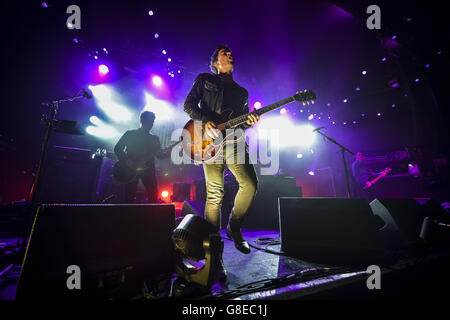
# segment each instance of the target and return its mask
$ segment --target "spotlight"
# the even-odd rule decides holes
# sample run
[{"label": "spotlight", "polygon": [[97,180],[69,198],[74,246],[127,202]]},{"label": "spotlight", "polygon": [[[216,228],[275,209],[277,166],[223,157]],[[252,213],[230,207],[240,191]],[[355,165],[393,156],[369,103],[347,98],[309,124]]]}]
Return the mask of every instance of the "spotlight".
[{"label": "spotlight", "polygon": [[367,71],[365,70],[363,70],[362,73],[364,75],[366,75]]},{"label": "spotlight", "polygon": [[89,119],[92,124],[99,125],[101,124],[101,120],[96,116],[91,116]]},{"label": "spotlight", "polygon": [[153,76],[152,79],[153,84],[158,87],[160,87],[162,85],[162,81],[161,77],[157,76]]},{"label": "spotlight", "polygon": [[385,60],[386,62],[386,57],[384,57],[380,60],[384,62]]},{"label": "spotlight", "polygon": [[280,114],[285,114],[286,113],[286,109],[284,108],[283,107],[280,111]]},{"label": "spotlight", "polygon": [[314,171],[311,170],[307,173],[311,176],[314,176],[315,172],[314,174]]},{"label": "spotlight", "polygon": [[161,195],[163,198],[167,198],[169,196],[169,192],[167,190],[163,190],[161,193]]},{"label": "spotlight", "polygon": [[298,153],[296,157],[300,159],[303,158],[303,154],[302,153]]},{"label": "spotlight", "polygon": [[167,53],[166,50],[162,50],[162,53],[165,55]]},{"label": "spotlight", "polygon": [[173,60],[170,58],[168,58],[168,62],[171,62]]},{"label": "spotlight", "polygon": [[314,117],[314,115],[312,114],[308,116],[308,120],[310,120],[311,121]]},{"label": "spotlight", "polygon": [[261,102],[258,101],[254,103],[254,109],[256,109],[256,110],[261,108]]},{"label": "spotlight", "polygon": [[103,76],[109,73],[109,69],[106,65],[102,64],[98,66],[98,71],[101,76]]},{"label": "spotlight", "polygon": [[153,16],[154,14],[152,10],[149,10],[148,12],[149,16]]},{"label": "spotlight", "polygon": [[348,103],[346,102],[349,100],[345,99],[343,101],[344,103]]},{"label": "spotlight", "polygon": [[157,33],[155,33],[154,36],[155,38],[159,38],[159,34]]},{"label": "spotlight", "polygon": [[[176,271],[178,278],[174,284],[174,295],[179,296],[202,292],[205,294],[210,292],[212,284],[216,282],[219,268],[221,251],[223,251],[223,243],[220,239],[215,226],[199,216],[188,213],[172,233],[172,238],[176,252]],[[189,260],[198,261],[205,259],[203,267],[196,267],[189,262]]]}]

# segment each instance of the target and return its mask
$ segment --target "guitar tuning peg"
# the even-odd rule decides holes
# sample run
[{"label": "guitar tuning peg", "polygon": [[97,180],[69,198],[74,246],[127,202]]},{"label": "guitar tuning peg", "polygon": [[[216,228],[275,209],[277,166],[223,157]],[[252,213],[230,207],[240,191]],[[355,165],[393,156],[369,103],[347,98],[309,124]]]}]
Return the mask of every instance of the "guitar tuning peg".
[{"label": "guitar tuning peg", "polygon": [[307,102],[308,106],[310,104],[308,100]]},{"label": "guitar tuning peg", "polygon": [[299,91],[297,91],[296,94],[299,94]]},{"label": "guitar tuning peg", "polygon": [[303,102],[303,106],[307,105],[305,104],[307,103]]},{"label": "guitar tuning peg", "polygon": [[314,104],[314,100],[311,100],[311,104]]}]

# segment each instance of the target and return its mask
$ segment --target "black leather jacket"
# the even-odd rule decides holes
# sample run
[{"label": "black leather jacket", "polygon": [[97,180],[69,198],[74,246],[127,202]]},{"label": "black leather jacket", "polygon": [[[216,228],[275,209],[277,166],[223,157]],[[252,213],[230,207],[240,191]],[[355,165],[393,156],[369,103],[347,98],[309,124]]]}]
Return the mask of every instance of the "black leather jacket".
[{"label": "black leather jacket", "polygon": [[[207,73],[202,73],[197,76],[184,104],[184,111],[188,113],[191,119],[196,120],[201,120],[204,124],[208,121],[215,121],[220,113],[226,109],[231,109],[234,111],[232,115],[233,118],[249,112],[248,99],[248,91],[244,88],[240,86],[235,82],[225,84],[221,79],[221,76]],[[227,88],[226,96],[225,98],[227,106],[223,106],[224,102],[224,88]],[[241,126],[244,129],[250,126],[245,124]]]}]

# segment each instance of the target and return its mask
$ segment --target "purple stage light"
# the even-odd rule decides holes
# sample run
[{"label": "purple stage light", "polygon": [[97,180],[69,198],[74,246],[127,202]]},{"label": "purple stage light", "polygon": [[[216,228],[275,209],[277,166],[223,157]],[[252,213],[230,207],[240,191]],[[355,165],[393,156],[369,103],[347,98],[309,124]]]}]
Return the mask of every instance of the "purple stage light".
[{"label": "purple stage light", "polygon": [[358,87],[357,86],[356,91],[360,91],[360,88]]},{"label": "purple stage light", "polygon": [[102,64],[98,66],[98,70],[99,74],[103,76],[109,73],[109,69],[106,65]]},{"label": "purple stage light", "polygon": [[302,153],[298,153],[296,157],[300,159],[303,158],[303,154]]},{"label": "purple stage light", "polygon": [[428,64],[426,64],[425,67],[428,68],[431,66]]},{"label": "purple stage light", "polygon": [[416,83],[419,82],[419,78],[416,78],[415,81]]},{"label": "purple stage light", "polygon": [[332,105],[329,103],[327,103],[328,108],[330,106]]},{"label": "purple stage light", "polygon": [[394,104],[392,104],[392,108],[395,108],[397,106]]},{"label": "purple stage light", "polygon": [[254,109],[256,109],[256,110],[261,108],[261,102],[257,101],[254,103]]},{"label": "purple stage light", "polygon": [[162,85],[162,81],[161,77],[157,76],[153,76],[152,78],[152,82],[155,86],[160,87]]},{"label": "purple stage light", "polygon": [[155,33],[154,36],[154,38],[159,38],[159,34],[157,33]]},{"label": "purple stage light", "polygon": [[345,99],[343,101],[344,103],[348,103],[346,102],[349,100]]},{"label": "purple stage light", "polygon": [[367,71],[365,70],[363,70],[362,73],[364,75],[366,75]]},{"label": "purple stage light", "polygon": [[154,14],[155,13],[151,10],[148,11],[149,16],[153,16]]},{"label": "purple stage light", "polygon": [[308,172],[309,175],[314,176],[315,172],[314,174],[314,170],[313,172],[312,170]]},{"label": "purple stage light", "polygon": [[46,2],[42,2],[41,6],[42,4],[42,7],[47,8],[48,8],[48,4],[47,6]]},{"label": "purple stage light", "polygon": [[398,37],[395,35],[394,35],[392,36],[392,40],[394,40]]},{"label": "purple stage light", "polygon": [[162,53],[165,55],[167,53],[166,50],[162,50]]},{"label": "purple stage light", "polygon": [[286,109],[284,108],[283,107],[280,111],[280,114],[285,114],[286,113]]},{"label": "purple stage light", "polygon": [[171,62],[173,60],[170,58],[168,58],[168,62]]},{"label": "purple stage light", "polygon": [[80,42],[79,41],[77,38],[73,38],[73,42],[76,43]]},{"label": "purple stage light", "polygon": [[377,113],[377,116],[381,116],[381,113]]},{"label": "purple stage light", "polygon": [[314,117],[314,115],[312,114],[308,117],[308,121],[309,119],[311,121]]},{"label": "purple stage light", "polygon": [[384,62],[385,60],[386,62],[386,57],[383,57],[381,60]]}]

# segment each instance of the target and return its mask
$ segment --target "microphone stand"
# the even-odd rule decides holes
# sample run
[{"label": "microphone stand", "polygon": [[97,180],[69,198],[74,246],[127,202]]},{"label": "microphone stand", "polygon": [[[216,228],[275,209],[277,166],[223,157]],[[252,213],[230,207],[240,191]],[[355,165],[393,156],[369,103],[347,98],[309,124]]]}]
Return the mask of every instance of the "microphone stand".
[{"label": "microphone stand", "polygon": [[313,131],[317,132],[331,142],[335,144],[341,149],[340,151],[342,155],[343,162],[345,171],[346,182],[347,190],[347,198],[351,198],[350,184],[349,180],[349,176],[348,169],[346,164],[345,153],[346,152],[351,153],[349,154],[354,155],[354,153],[347,148],[342,145],[335,140],[320,131],[321,128],[320,128]]},{"label": "microphone stand", "polygon": [[[48,149],[48,144],[53,130],[57,121],[55,117],[60,103],[69,102],[82,98],[90,98],[89,94],[82,88],[75,96],[57,99],[47,102],[40,103],[44,107],[48,107],[48,111],[47,114],[42,114],[41,121],[46,127],[46,129],[41,149],[40,159],[34,181],[31,188],[31,199],[28,203],[28,207],[30,215],[27,220],[25,229],[19,241],[20,248],[19,251],[19,258],[21,259],[24,254],[25,246],[31,223],[31,219],[35,217],[37,208],[38,200],[42,184],[43,172],[44,165]],[[83,92],[82,95],[78,93]]]}]

